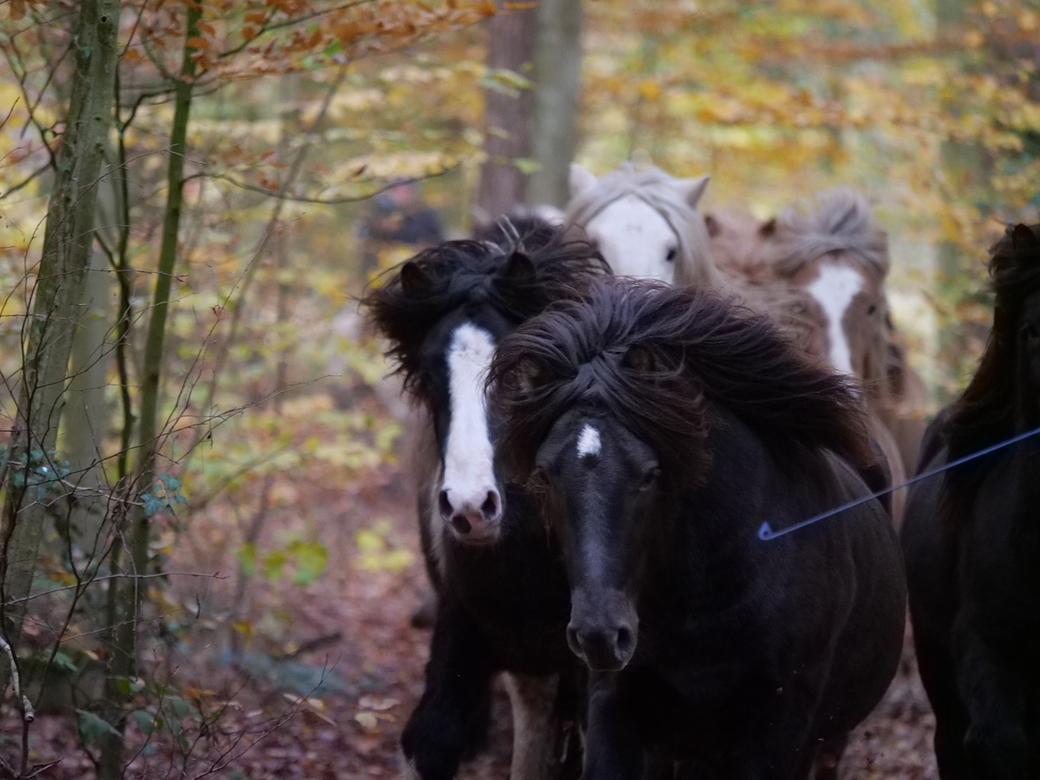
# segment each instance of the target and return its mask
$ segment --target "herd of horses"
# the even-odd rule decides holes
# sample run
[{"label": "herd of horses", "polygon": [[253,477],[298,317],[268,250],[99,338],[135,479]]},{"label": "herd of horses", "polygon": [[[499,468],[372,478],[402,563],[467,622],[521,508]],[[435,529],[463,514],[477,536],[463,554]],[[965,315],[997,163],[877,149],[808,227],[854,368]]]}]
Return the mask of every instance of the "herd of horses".
[{"label": "herd of horses", "polygon": [[[995,321],[984,357],[970,387],[924,431],[924,392],[889,316],[884,286],[889,267],[887,242],[862,195],[835,190],[763,223],[740,211],[699,212],[707,178],[678,180],[655,168],[624,167],[600,177],[574,165],[565,225],[517,217],[478,237],[431,247],[389,273],[363,301],[422,416],[416,459],[420,540],[437,605],[423,695],[402,732],[403,770],[410,779],[449,780],[482,745],[488,728],[493,679],[503,671],[513,712],[512,780],[581,777],[589,780],[836,779],[848,735],[881,700],[900,663],[908,599],[921,676],[937,716],[935,750],[943,780],[1026,780],[1040,773],[1040,517],[1040,480],[1028,478],[1040,458],[1040,440],[1021,436],[1040,426],[1040,226],[1016,225],[992,251]],[[855,506],[828,520],[767,541],[756,533],[763,523],[782,529],[850,502]],[[953,464],[953,469],[891,494],[908,472]]]}]

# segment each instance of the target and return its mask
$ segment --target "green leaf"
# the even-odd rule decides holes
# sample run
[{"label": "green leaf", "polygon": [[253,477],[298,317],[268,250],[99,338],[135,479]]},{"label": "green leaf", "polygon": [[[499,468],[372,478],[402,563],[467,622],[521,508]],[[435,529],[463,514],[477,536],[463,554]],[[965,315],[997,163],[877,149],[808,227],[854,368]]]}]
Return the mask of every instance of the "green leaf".
[{"label": "green leaf", "polygon": [[150,517],[164,508],[167,504],[166,498],[162,498],[150,493],[146,493],[141,496],[143,504],[145,517]]},{"label": "green leaf", "polygon": [[121,737],[120,733],[109,723],[95,714],[85,710],[77,710],[77,722],[79,734],[84,744],[89,745],[95,743],[104,737],[110,735]]},{"label": "green leaf", "polygon": [[310,543],[299,541],[293,543],[290,548],[294,555],[296,562],[296,570],[293,577],[293,582],[298,585],[306,585],[316,580],[326,569],[328,561],[328,552],[325,546],[317,542]]},{"label": "green leaf", "polygon": [[75,660],[69,653],[59,649],[54,655],[51,665],[54,670],[68,674],[74,673],[79,669]]},{"label": "green leaf", "polygon": [[245,543],[239,550],[237,555],[239,564],[243,574],[250,577],[255,575],[257,562],[257,552],[255,543]]},{"label": "green leaf", "polygon": [[179,490],[181,486],[181,480],[177,478],[164,473],[160,473],[158,478],[168,492],[174,492]]},{"label": "green leaf", "polygon": [[165,703],[172,713],[178,718],[182,719],[190,716],[193,717],[197,714],[195,708],[185,697],[175,695],[168,698]]},{"label": "green leaf", "polygon": [[264,556],[262,566],[264,575],[267,579],[272,580],[279,578],[282,574],[283,569],[288,560],[288,556],[284,550],[276,550]]},{"label": "green leaf", "polygon": [[539,162],[532,158],[515,158],[513,161],[514,166],[524,174],[529,175],[537,172],[541,170],[541,166]]},{"label": "green leaf", "polygon": [[145,710],[136,710],[129,715],[131,719],[143,734],[148,735],[154,730],[161,727],[162,723],[162,719]]}]

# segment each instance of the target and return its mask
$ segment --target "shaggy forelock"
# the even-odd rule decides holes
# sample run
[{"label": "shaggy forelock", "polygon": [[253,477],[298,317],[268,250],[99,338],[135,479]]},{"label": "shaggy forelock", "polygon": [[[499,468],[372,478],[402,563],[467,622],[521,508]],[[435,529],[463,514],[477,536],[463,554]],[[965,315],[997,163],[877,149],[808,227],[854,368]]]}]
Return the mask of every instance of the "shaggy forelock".
[{"label": "shaggy forelock", "polygon": [[767,257],[784,275],[793,275],[805,264],[831,252],[847,252],[855,256],[879,282],[886,277],[890,267],[887,234],[875,224],[870,206],[865,197],[857,191],[846,188],[836,188],[815,194],[814,204],[801,204],[784,209],[777,217],[775,233],[767,248]]},{"label": "shaggy forelock", "polygon": [[[538,243],[528,250],[520,237],[498,243],[470,240],[450,241],[421,252],[409,261],[422,272],[425,281],[420,291],[406,291],[402,281],[403,264],[389,271],[381,279],[383,285],[370,291],[361,301],[375,327],[390,343],[387,355],[404,375],[407,389],[420,394],[424,392],[421,382],[421,346],[428,333],[443,318],[461,306],[469,304],[490,306],[508,321],[517,324],[540,312],[553,301],[584,288],[593,277],[610,273],[601,256],[586,242],[565,240],[560,230],[551,235],[540,233]],[[529,257],[535,272],[532,278],[508,280],[502,273],[514,252],[520,252]]]},{"label": "shaggy forelock", "polygon": [[821,448],[831,449],[866,468],[874,459],[855,397],[841,378],[804,360],[765,317],[756,316],[714,293],[627,280],[609,280],[596,284],[589,296],[561,303],[531,321],[502,342],[492,364],[489,381],[495,389],[495,404],[504,416],[500,450],[505,465],[519,479],[532,472],[536,453],[556,419],[573,407],[605,411],[655,449],[670,474],[687,474],[708,456],[702,445],[711,423],[711,407],[723,407],[744,420],[766,443],[791,453],[792,447],[815,458]]}]

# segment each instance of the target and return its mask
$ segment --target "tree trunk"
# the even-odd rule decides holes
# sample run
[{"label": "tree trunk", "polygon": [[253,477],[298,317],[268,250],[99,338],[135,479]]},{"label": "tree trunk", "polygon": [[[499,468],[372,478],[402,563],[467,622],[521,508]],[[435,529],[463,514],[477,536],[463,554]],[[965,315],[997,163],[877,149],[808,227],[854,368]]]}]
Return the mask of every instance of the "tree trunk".
[{"label": "tree trunk", "polygon": [[[519,85],[533,78],[533,59],[537,22],[536,8],[509,8],[509,3],[499,1],[499,11],[490,21],[487,62],[489,80],[485,92],[486,103],[485,160],[482,168],[476,204],[480,219],[495,219],[513,206],[526,202],[527,174],[518,166],[530,161],[533,105],[532,89]],[[495,78],[501,71],[507,78]],[[509,74],[519,75],[519,80]]]},{"label": "tree trunk", "polygon": [[576,122],[580,89],[582,0],[540,0],[537,14],[537,42],[535,56],[534,128],[532,135],[533,158],[537,166],[530,180],[528,199],[533,204],[549,204],[564,209],[570,197],[568,180],[570,163],[574,160],[576,148]]},{"label": "tree trunk", "polygon": [[[168,189],[156,281],[144,350],[137,456],[131,498],[138,498],[153,486],[161,436],[159,421],[162,359],[168,307],[178,252],[178,237],[183,202],[184,162],[187,151],[187,134],[196,68],[191,40],[199,35],[198,24],[201,19],[201,3],[187,3],[184,52],[180,74],[174,89],[174,115],[171,130],[167,179]],[[148,585],[132,576],[124,581],[112,579],[110,589],[115,637],[106,684],[107,718],[115,730],[102,739],[98,780],[115,780],[122,777],[122,736],[125,725],[121,716],[121,704],[125,696],[121,683],[136,673],[139,611]],[[150,537],[150,521],[138,499],[129,510],[129,556],[125,574],[146,575],[148,568],[148,552]],[[120,574],[118,558],[113,555],[113,574]]]},{"label": "tree trunk", "polygon": [[101,533],[108,503],[97,490],[104,485],[102,446],[109,427],[105,393],[114,344],[110,338],[115,312],[113,297],[115,290],[109,265],[103,254],[94,252],[83,282],[80,327],[73,340],[63,449],[70,468],[69,480],[78,490],[72,498],[68,530],[73,556],[71,562],[78,570],[83,565],[93,572],[100,563],[100,548],[105,543]]},{"label": "tree trunk", "polygon": [[[120,0],[82,0],[72,47],[75,58],[69,109],[49,206],[41,258],[29,321],[15,431],[10,442],[10,468],[7,475],[7,499],[3,509],[2,550],[0,554],[0,627],[13,645],[17,642],[24,613],[24,602],[8,607],[1,606],[29,596],[42,529],[43,512],[38,489],[25,487],[32,475],[32,461],[53,468],[48,461],[56,443],[73,335],[80,320],[83,276],[90,260],[95,228],[95,210],[109,130],[113,121],[114,89],[118,57],[117,38],[120,9]],[[0,679],[5,689],[9,674],[5,663]]]},{"label": "tree trunk", "polygon": [[[72,344],[67,409],[64,422],[64,452],[70,468],[69,481],[78,489],[72,499],[68,522],[70,564],[90,576],[101,563],[102,534],[108,503],[98,492],[105,485],[103,442],[109,430],[109,417],[105,398],[109,372],[116,346],[114,342],[117,295],[113,270],[103,252],[94,251],[83,281],[80,325]],[[106,145],[106,157],[115,170],[99,191],[96,212],[96,230],[112,247],[121,246],[122,236],[130,228],[123,224],[122,186],[125,174],[113,150]]]}]

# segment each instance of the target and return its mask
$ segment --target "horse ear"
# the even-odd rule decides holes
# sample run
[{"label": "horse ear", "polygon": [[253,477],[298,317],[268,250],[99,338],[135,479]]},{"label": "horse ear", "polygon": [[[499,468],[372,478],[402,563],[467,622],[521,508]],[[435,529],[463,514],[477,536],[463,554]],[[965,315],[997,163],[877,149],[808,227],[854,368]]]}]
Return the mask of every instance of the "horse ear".
[{"label": "horse ear", "polygon": [[569,174],[569,186],[571,197],[575,197],[589,190],[595,186],[597,182],[597,178],[593,173],[583,166],[577,163],[571,163]]},{"label": "horse ear", "polygon": [[518,249],[513,252],[507,260],[501,272],[501,277],[509,281],[524,284],[531,284],[536,280],[537,272],[534,263],[526,253]]},{"label": "horse ear", "polygon": [[417,297],[421,295],[429,288],[431,281],[429,275],[416,263],[412,261],[408,261],[402,267],[400,271],[401,288],[405,295],[409,297]]},{"label": "horse ear", "polygon": [[722,231],[721,225],[717,219],[713,214],[709,213],[704,215],[705,226],[709,237],[717,237]]},{"label": "horse ear", "polygon": [[1020,223],[1015,225],[1011,233],[1012,244],[1015,248],[1029,250],[1035,250],[1040,248],[1040,239],[1029,226]]},{"label": "horse ear", "polygon": [[698,203],[702,198],[711,178],[710,173],[693,179],[680,179],[675,181],[672,185],[691,208],[695,209]]},{"label": "horse ear", "polygon": [[758,231],[760,236],[763,238],[770,238],[776,233],[777,227],[777,221],[776,217],[772,217],[760,226]]}]

